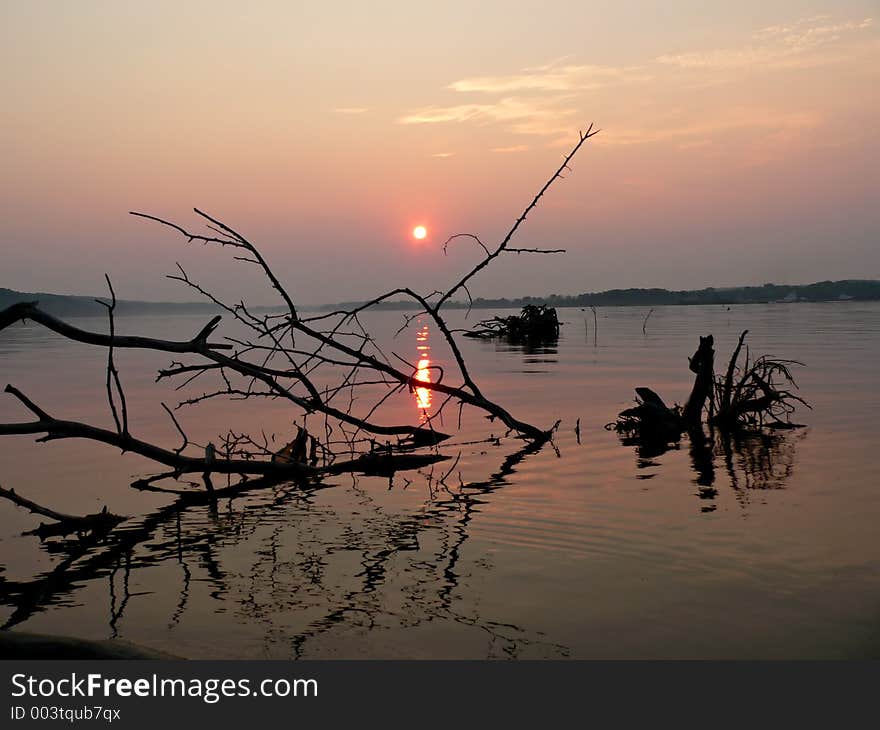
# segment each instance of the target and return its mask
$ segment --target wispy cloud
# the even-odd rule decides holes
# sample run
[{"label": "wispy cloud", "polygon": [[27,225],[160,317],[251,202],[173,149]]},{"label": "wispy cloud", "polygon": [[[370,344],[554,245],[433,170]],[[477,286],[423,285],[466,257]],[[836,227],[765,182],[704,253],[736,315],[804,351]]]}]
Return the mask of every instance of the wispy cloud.
[{"label": "wispy cloud", "polygon": [[478,94],[491,99],[444,106],[428,106],[413,110],[397,120],[403,124],[462,123],[500,124],[510,133],[545,136],[570,135],[575,126],[571,122],[578,106],[572,103],[579,95],[618,84],[645,82],[654,78],[644,68],[633,66],[620,67],[570,64],[563,58],[541,66],[526,68],[515,74],[505,75],[468,77],[449,84],[447,88],[457,93],[471,95]]},{"label": "wispy cloud", "polygon": [[427,124],[447,122],[462,122],[471,121],[483,123],[501,122],[505,124],[510,131],[521,134],[553,135],[568,128],[563,122],[573,114],[575,109],[563,107],[564,98],[540,98],[506,97],[490,103],[456,105],[444,107],[427,107],[413,111],[398,121],[403,124]]},{"label": "wispy cloud", "polygon": [[656,58],[657,63],[687,69],[723,70],[747,68],[757,66],[765,68],[797,68],[815,66],[835,59],[817,53],[873,26],[873,18],[867,18],[857,21],[831,22],[828,16],[812,16],[787,25],[770,26],[754,32],[751,43],[740,47],[662,55]]},{"label": "wispy cloud", "polygon": [[334,111],[341,114],[356,115],[365,113],[370,110],[365,107],[338,107]]},{"label": "wispy cloud", "polygon": [[[397,122],[410,125],[463,123],[496,126],[508,134],[546,136],[548,145],[568,144],[586,109],[604,98],[629,119],[668,116],[669,107],[662,107],[664,97],[679,105],[696,92],[736,80],[738,70],[809,68],[880,51],[872,18],[836,19],[823,15],[800,19],[788,24],[763,27],[743,37],[741,43],[720,49],[663,54],[643,64],[616,66],[574,63],[569,56],[510,74],[470,76],[449,83],[444,93],[460,103],[426,106],[407,112]],[[819,113],[792,109],[781,102],[768,109],[755,100],[732,110],[733,94],[722,112],[711,105],[698,111],[696,119],[672,119],[650,126],[616,126],[596,139],[600,145],[629,145],[667,142],[685,150],[707,147],[732,130],[752,130],[756,139],[790,140],[819,124]],[[498,152],[524,152],[525,145],[503,144],[491,150]]]},{"label": "wispy cloud", "polygon": [[403,124],[426,124],[448,122],[461,122],[485,116],[491,116],[491,111],[495,105],[492,104],[471,104],[465,105],[442,107],[425,107],[414,111],[398,120]]},{"label": "wispy cloud", "polygon": [[454,153],[452,152],[436,152],[431,155],[432,157],[437,158],[448,158],[454,155]]},{"label": "wispy cloud", "polygon": [[619,83],[649,81],[653,77],[640,67],[617,67],[593,65],[551,65],[522,70],[519,74],[508,75],[472,77],[453,82],[448,88],[460,92],[478,92],[494,94],[506,94],[523,91],[540,92],[566,92],[595,90]]}]

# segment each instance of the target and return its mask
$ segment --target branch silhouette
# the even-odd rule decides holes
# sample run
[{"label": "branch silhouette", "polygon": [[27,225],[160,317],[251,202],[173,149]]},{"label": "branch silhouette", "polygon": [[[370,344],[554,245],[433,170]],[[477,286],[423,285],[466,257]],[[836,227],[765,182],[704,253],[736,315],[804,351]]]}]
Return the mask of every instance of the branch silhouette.
[{"label": "branch silhouette", "polygon": [[[414,468],[445,458],[436,449],[448,436],[433,425],[448,404],[475,409],[507,428],[507,434],[538,444],[548,441],[554,430],[527,422],[484,394],[467,364],[454,334],[442,316],[441,309],[458,291],[471,295],[467,285],[502,253],[551,253],[557,250],[509,247],[517,231],[584,144],[599,132],[590,125],[493,250],[474,234],[453,235],[444,245],[459,237],[474,239],[485,256],[446,290],[421,294],[409,287],[399,287],[358,306],[308,318],[301,317],[293,297],[254,243],[233,227],[195,207],[194,212],[207,228],[202,233],[155,215],[132,211],[132,215],[161,225],[183,236],[186,241],[233,251],[233,260],[258,268],[283,302],[283,313],[257,313],[244,302],[230,303],[215,295],[178,265],[178,274],[169,277],[198,292],[245,328],[247,335],[214,340],[223,315],[212,317],[191,339],[180,341],[117,334],[115,320],[116,292],[105,274],[111,300],[101,302],[108,314],[109,333],[89,331],[46,312],[35,302],[17,303],[0,312],[0,332],[18,322],[32,321],[70,340],[107,348],[105,391],[115,429],[54,417],[10,383],[6,388],[37,420],[0,424],[0,435],[34,434],[42,441],[82,437],[144,456],[165,470],[150,479],[150,488],[157,489],[159,480],[202,472],[207,490],[212,491],[211,474],[308,480],[345,472],[383,474]],[[182,398],[176,410],[219,398],[246,401],[270,398],[287,401],[302,420],[302,447],[275,452],[249,434],[226,434],[225,449],[194,444],[171,409],[162,403],[182,441],[177,448],[165,448],[130,433],[130,414],[115,357],[123,349],[140,349],[188,356],[160,369],[155,380],[169,379],[181,390],[199,379],[214,377],[217,385]],[[385,351],[362,324],[359,315],[393,296],[405,296],[416,302],[434,323],[451,351],[461,383],[456,385],[450,368],[436,368],[436,377],[421,379],[416,365]],[[417,423],[387,422],[385,406],[395,393],[433,391],[444,398],[440,408]],[[305,425],[308,416],[323,418],[323,433],[310,433]],[[429,453],[401,453],[421,448]]]}]

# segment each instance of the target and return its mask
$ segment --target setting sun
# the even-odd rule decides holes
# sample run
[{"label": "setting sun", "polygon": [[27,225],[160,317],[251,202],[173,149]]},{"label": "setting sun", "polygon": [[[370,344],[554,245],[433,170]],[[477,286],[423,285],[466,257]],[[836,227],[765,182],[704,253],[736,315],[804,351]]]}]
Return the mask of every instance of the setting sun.
[{"label": "setting sun", "polygon": [[422,225],[418,225],[413,229],[412,233],[413,237],[420,240],[424,239],[427,235],[427,231],[426,227]]}]

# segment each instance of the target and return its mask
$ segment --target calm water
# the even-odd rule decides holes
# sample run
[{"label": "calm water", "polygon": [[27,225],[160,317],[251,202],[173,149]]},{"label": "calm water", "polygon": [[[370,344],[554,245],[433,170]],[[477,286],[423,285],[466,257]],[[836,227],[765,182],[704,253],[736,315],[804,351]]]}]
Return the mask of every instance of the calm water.
[{"label": "calm water", "polygon": [[[63,549],[20,534],[40,520],[7,502],[0,502],[0,620],[21,630],[96,638],[118,637],[185,657],[523,657],[732,657],[880,657],[880,489],[876,475],[880,304],[841,304],[657,308],[642,334],[643,309],[600,309],[596,333],[590,312],[562,310],[563,332],[558,346],[531,353],[487,342],[463,340],[463,351],[482,390],[520,418],[546,426],[562,419],[554,445],[519,459],[516,441],[470,443],[502,429],[465,411],[461,431],[442,450],[460,459],[444,487],[435,481],[448,465],[387,479],[343,477],[309,493],[281,488],[209,507],[172,508],[167,497],[130,490],[132,478],[150,472],[147,461],[95,444],[70,440],[38,445],[29,437],[0,438],[0,483],[60,511],[83,514],[101,508],[133,516],[107,544],[73,561]],[[669,402],[685,400],[691,384],[687,363],[700,334],[715,334],[717,361],[724,363],[743,328],[753,351],[804,361],[797,380],[814,409],[796,416],[809,427],[774,438],[717,447],[696,469],[687,444],[662,454],[639,454],[602,427],[632,401],[633,386],[650,385]],[[0,333],[0,374],[53,414],[104,425],[112,423],[103,396],[103,351],[66,342],[34,326],[22,326]],[[182,396],[152,381],[166,357],[126,351],[119,358],[135,435],[176,447],[178,437],[158,402],[175,403]],[[208,404],[181,413],[181,421],[203,443],[229,428],[291,436],[293,415],[280,402]],[[448,365],[448,355],[421,322],[391,340],[402,314],[376,313],[367,324],[404,358]],[[189,338],[205,318],[120,319],[122,332]],[[388,420],[419,421],[421,410],[437,407],[425,391],[390,402]],[[31,420],[9,395],[0,399],[0,420]],[[448,412],[444,428],[454,431],[458,413]],[[82,327],[103,328],[102,321],[79,320]],[[580,444],[573,429],[580,418]]]}]

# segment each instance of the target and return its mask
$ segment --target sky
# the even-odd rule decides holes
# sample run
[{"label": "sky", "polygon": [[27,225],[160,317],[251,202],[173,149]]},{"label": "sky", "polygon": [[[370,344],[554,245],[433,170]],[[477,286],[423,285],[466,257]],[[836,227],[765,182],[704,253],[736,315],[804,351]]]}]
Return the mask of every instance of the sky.
[{"label": "sky", "polygon": [[[103,294],[106,271],[122,299],[191,300],[193,295],[165,277],[179,261],[192,277],[223,296],[263,304],[275,301],[258,273],[223,250],[185,244],[171,232],[126,213],[135,209],[197,227],[192,207],[199,207],[244,233],[262,252],[300,304],[363,299],[404,284],[426,291],[445,288],[479,259],[477,246],[462,239],[443,254],[444,239],[464,231],[496,245],[590,122],[603,130],[583,147],[566,178],[557,182],[514,239],[517,247],[566,248],[559,256],[506,255],[482,273],[471,288],[474,296],[539,296],[631,287],[695,288],[880,276],[880,3],[841,0],[708,3],[688,0],[588,2],[395,2],[347,3],[4,0],[0,7],[0,149],[0,286],[28,291]],[[429,232],[420,242],[411,233],[418,224]]]}]

